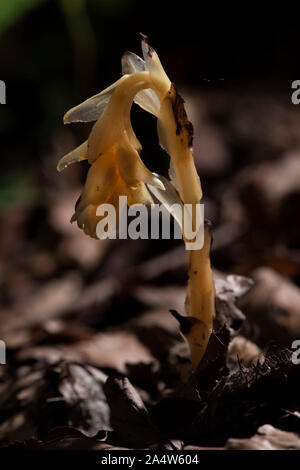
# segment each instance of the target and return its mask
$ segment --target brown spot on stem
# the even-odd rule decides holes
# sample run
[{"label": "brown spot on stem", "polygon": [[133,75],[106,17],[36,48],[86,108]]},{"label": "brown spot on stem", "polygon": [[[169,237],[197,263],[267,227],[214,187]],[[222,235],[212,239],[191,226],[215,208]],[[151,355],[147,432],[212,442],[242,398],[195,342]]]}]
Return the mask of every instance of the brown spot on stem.
[{"label": "brown spot on stem", "polygon": [[173,112],[176,124],[176,135],[180,135],[184,132],[186,134],[188,142],[188,146],[192,148],[193,142],[193,127],[192,123],[188,120],[184,105],[184,101],[177,91],[175,86],[172,82],[169,92],[170,96],[172,100],[172,104]]}]

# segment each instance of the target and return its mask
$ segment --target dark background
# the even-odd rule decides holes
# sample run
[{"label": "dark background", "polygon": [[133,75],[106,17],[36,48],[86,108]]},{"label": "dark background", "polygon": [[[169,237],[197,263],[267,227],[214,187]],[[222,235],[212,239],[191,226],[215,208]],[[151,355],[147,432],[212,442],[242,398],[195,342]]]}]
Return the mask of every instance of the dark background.
[{"label": "dark background", "polygon": [[[89,125],[62,126],[62,117],[67,110],[120,78],[122,53],[128,49],[140,54],[140,31],[148,35],[167,72],[187,101],[187,106],[195,131],[194,148],[196,162],[203,185],[206,216],[212,220],[214,227],[213,265],[226,273],[251,274],[256,267],[266,266],[299,284],[299,185],[296,178],[299,173],[300,116],[298,107],[291,104],[291,82],[300,78],[299,27],[297,13],[272,6],[264,14],[262,7],[221,8],[217,3],[197,2],[147,2],[112,0],[11,1],[2,0],[0,6],[1,79],[5,81],[7,89],[7,104],[0,106],[1,171],[0,176],[1,236],[0,254],[4,320],[11,307],[20,306],[49,282],[75,272],[88,284],[93,280],[120,273],[177,246],[184,260],[183,246],[175,241],[144,241],[107,244],[88,239],[77,227],[69,224],[75,202],[79,195],[88,166],[85,162],[71,167],[61,174],[56,173],[56,164],[59,158],[85,139],[90,129]],[[144,147],[142,158],[153,171],[166,174],[169,160],[157,143],[155,119],[134,106],[132,114],[134,128]],[[163,274],[156,282],[186,284],[185,264],[179,262],[179,268]]]},{"label": "dark background", "polygon": [[[161,443],[161,432],[182,441],[178,448],[192,444],[223,447],[229,437],[250,437],[265,423],[299,433],[299,367],[292,363],[287,351],[300,336],[300,107],[291,103],[291,83],[300,78],[300,41],[299,16],[294,6],[269,4],[220,6],[217,2],[145,2],[129,0],[0,0],[0,79],[6,83],[7,103],[0,106],[0,286],[0,340],[5,342],[7,356],[6,365],[0,365],[0,447],[17,443],[15,448],[111,448],[110,445],[137,448]],[[199,384],[180,388],[189,376],[189,354],[170,309],[183,313],[187,279],[186,254],[181,240],[92,240],[70,221],[88,169],[87,162],[76,163],[59,174],[56,169],[57,160],[87,138],[91,124],[62,125],[64,112],[115,82],[121,76],[121,55],[128,49],[140,55],[140,32],[148,35],[151,45],[157,50],[165,70],[186,101],[187,112],[194,126],[194,154],[204,193],[205,215],[213,224],[212,263],[216,280],[216,320],[208,351],[207,369],[199,368]],[[169,158],[158,145],[155,119],[134,105],[132,111],[133,127],[143,146],[142,159],[152,171],[167,175]],[[240,448],[266,448],[268,441],[261,434],[254,447],[252,442]],[[280,433],[274,447],[292,448]],[[145,404],[158,431],[154,431],[141,402]],[[222,381],[226,397],[213,393]]]},{"label": "dark background", "polygon": [[[1,107],[1,148],[2,168],[1,177],[5,179],[9,170],[23,172],[32,171],[32,166],[38,166],[45,155],[53,150],[53,140],[57,134],[64,132],[76,134],[76,129],[62,130],[62,117],[66,110],[87,97],[99,91],[120,76],[120,56],[127,49],[139,53],[139,31],[149,35],[152,44],[158,50],[169,76],[180,86],[188,87],[210,93],[218,90],[246,92],[257,87],[267,91],[282,91],[289,102],[291,81],[298,78],[300,61],[298,20],[296,12],[281,11],[272,6],[269,11],[264,13],[262,8],[252,10],[247,6],[231,11],[214,4],[203,2],[190,2],[181,5],[170,2],[154,2],[147,4],[130,0],[72,0],[53,1],[31,0],[2,0],[0,9],[1,59],[1,79],[7,83],[7,105]],[[5,201],[5,195],[1,195],[1,201]],[[142,124],[143,134],[147,131]]]}]

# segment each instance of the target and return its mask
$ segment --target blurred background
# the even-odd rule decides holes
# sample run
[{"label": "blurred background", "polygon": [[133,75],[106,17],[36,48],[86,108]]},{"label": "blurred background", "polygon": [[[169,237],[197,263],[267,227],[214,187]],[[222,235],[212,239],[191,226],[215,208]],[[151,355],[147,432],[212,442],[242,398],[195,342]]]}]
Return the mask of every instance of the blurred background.
[{"label": "blurred background", "polygon": [[[189,420],[194,411],[185,405],[160,407],[161,402],[182,380],[185,353],[177,322],[169,313],[170,307],[183,314],[187,278],[186,257],[183,245],[179,240],[114,240],[98,241],[88,238],[70,220],[88,169],[86,162],[77,163],[58,175],[56,168],[57,160],[85,140],[91,127],[90,123],[63,126],[62,118],[66,111],[116,81],[121,75],[121,55],[128,49],[140,55],[140,32],[148,35],[168,74],[185,100],[189,117],[194,126],[194,154],[204,193],[205,214],[213,223],[212,262],[216,276],[218,321],[226,318],[236,336],[230,343],[222,352],[231,371],[238,369],[237,356],[246,366],[262,357],[269,347],[289,347],[300,334],[300,107],[291,103],[292,82],[300,78],[300,33],[297,15],[272,6],[265,17],[261,7],[251,10],[244,4],[232,13],[229,8],[203,2],[142,2],[134,0],[0,0],[0,79],[6,83],[6,104],[0,104],[0,138],[1,160],[0,183],[0,339],[6,343],[7,365],[0,368],[0,443],[9,443],[33,438],[46,441],[57,426],[74,426],[89,437],[110,429],[110,412],[123,413],[107,392],[108,406],[101,389],[108,375],[126,375],[137,389],[161,429],[182,430],[181,417],[175,428],[173,420],[182,409],[182,419]],[[264,405],[253,406],[246,421],[233,398],[233,407],[222,406],[208,437],[206,425],[194,434],[192,441],[223,445],[228,437],[254,434],[258,425],[268,423],[290,430],[299,430],[299,412],[288,427],[281,410],[300,410],[296,386],[286,387],[284,378],[281,393],[265,393]],[[132,110],[133,127],[143,146],[142,158],[151,170],[167,175],[169,159],[157,143],[155,118],[134,106]],[[233,301],[248,289],[251,281],[239,276],[250,277],[254,282],[253,288],[234,305]],[[127,440],[126,418],[122,444],[129,447],[137,445]],[[269,407],[271,397],[285,400]],[[79,397],[75,404],[72,390],[76,385]],[[228,408],[228,419],[223,419],[223,411]],[[97,385],[91,389],[91,376]],[[134,439],[140,439],[139,426]]]},{"label": "blurred background", "polygon": [[[286,22],[283,12],[278,20],[244,9],[235,12],[238,16],[206,4],[157,2],[142,3],[134,0],[0,0],[0,79],[6,83],[7,103],[0,106],[0,131],[1,153],[0,191],[1,224],[0,265],[1,292],[0,337],[5,340],[15,360],[49,356],[49,345],[88,341],[98,333],[154,310],[166,318],[170,306],[182,311],[186,279],[185,252],[180,241],[96,241],[88,238],[74,225],[69,223],[87,171],[86,162],[73,165],[60,174],[55,171],[58,159],[86,139],[90,125],[63,125],[62,118],[67,110],[106,87],[121,76],[121,54],[128,49],[140,55],[140,31],[149,36],[151,45],[156,49],[167,72],[185,99],[189,116],[194,125],[194,153],[204,192],[205,214],[213,223],[214,237],[212,263],[217,272],[250,276],[255,280],[255,286],[244,302],[243,311],[248,315],[243,334],[262,348],[271,341],[288,346],[293,338],[299,338],[300,228],[299,219],[300,197],[300,107],[291,103],[291,82],[300,78],[299,28],[296,15]],[[167,172],[168,158],[157,143],[155,119],[134,106],[132,112],[133,126],[144,147],[142,158],[151,169],[163,174]],[[85,349],[84,359],[107,368],[113,368],[104,345],[102,353]],[[60,354],[57,348],[51,351],[55,360]]]}]

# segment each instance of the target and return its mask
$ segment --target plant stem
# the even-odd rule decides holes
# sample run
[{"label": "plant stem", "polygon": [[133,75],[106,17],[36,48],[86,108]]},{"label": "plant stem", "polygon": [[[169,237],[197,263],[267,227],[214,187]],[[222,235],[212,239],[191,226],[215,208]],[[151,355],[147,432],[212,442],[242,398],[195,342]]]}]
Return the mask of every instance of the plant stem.
[{"label": "plant stem", "polygon": [[[202,196],[201,183],[195,167],[191,145],[192,135],[192,127],[187,118],[182,99],[177,93],[175,87],[171,86],[169,94],[162,102],[158,125],[158,131],[161,144],[168,152],[172,160],[175,172],[178,190],[181,199],[184,204],[191,204],[193,208],[192,220],[193,230],[196,225],[195,221],[196,205],[200,203]],[[211,235],[209,225],[204,226],[204,240],[203,247],[198,250],[187,250],[189,279],[188,284],[186,311],[187,316],[194,319],[190,324],[191,328],[182,333],[188,341],[191,352],[191,358],[194,368],[198,365],[204,354],[212,331],[213,321],[215,314],[215,289],[210,260]]]}]

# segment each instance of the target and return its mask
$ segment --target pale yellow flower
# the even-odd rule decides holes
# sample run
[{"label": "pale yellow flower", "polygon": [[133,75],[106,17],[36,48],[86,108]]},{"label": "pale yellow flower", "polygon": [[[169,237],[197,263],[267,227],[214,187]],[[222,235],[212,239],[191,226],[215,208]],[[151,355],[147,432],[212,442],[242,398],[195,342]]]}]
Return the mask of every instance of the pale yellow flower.
[{"label": "pale yellow flower", "polygon": [[141,160],[137,152],[131,145],[125,131],[124,131],[121,139],[110,147],[93,162],[89,170],[84,188],[81,196],[76,206],[72,221],[76,220],[79,227],[83,229],[85,233],[97,239],[96,230],[97,224],[101,218],[95,214],[99,205],[105,203],[109,203],[113,205],[118,213],[119,207],[119,196],[127,196],[127,201],[129,206],[136,204],[151,204],[153,201],[145,185],[147,182],[153,184],[162,185],[156,176],[151,173],[145,166]]},{"label": "pale yellow flower", "polygon": [[127,196],[128,205],[153,203],[153,200],[145,184],[162,192],[166,188],[157,175],[149,171],[143,163],[139,155],[142,147],[135,135],[131,125],[130,114],[132,103],[134,99],[143,107],[156,116],[159,112],[159,100],[153,91],[147,88],[151,85],[151,80],[144,61],[131,53],[126,53],[122,60],[123,70],[128,72],[122,78],[102,92],[67,112],[64,118],[64,123],[96,121],[89,136],[88,140],[60,160],[57,167],[59,171],[66,168],[69,164],[87,159],[91,165],[83,192],[79,201],[76,206],[72,221],[77,220],[78,225],[88,235],[97,238],[96,229],[97,224],[100,219],[96,214],[97,207],[103,203],[112,203],[118,212],[119,196]]},{"label": "pale yellow flower", "polygon": [[[86,159],[91,165],[81,197],[76,206],[72,221],[77,220],[78,226],[91,236],[98,238],[97,225],[101,218],[96,213],[98,207],[103,203],[110,203],[119,211],[119,196],[128,196],[128,205],[139,204],[148,204],[153,202],[149,189],[165,206],[171,213],[173,204],[184,204],[190,206],[189,225],[194,228],[196,224],[196,214],[202,195],[200,180],[195,167],[192,148],[193,128],[187,117],[184,107],[184,102],[167,76],[156,53],[149,45],[146,37],[143,37],[142,46],[144,60],[130,52],[123,55],[122,62],[123,76],[111,86],[67,112],[64,118],[64,123],[96,121],[92,129],[87,141],[61,159],[56,167],[60,171],[72,163]],[[211,236],[207,226],[203,238],[204,244],[193,249],[189,243],[184,230],[180,212],[173,215],[180,224],[187,249],[189,270],[189,277],[186,313],[190,321],[191,330],[182,332],[189,344],[193,366],[197,366],[203,356],[212,331],[213,319],[215,315],[215,293],[209,253],[211,242]],[[166,150],[171,160],[169,176],[170,180],[158,176],[147,169],[140,158],[141,146],[133,131],[130,119],[130,113],[133,101],[145,110],[157,117],[157,128],[160,145]],[[197,237],[192,237],[192,244]]]}]

